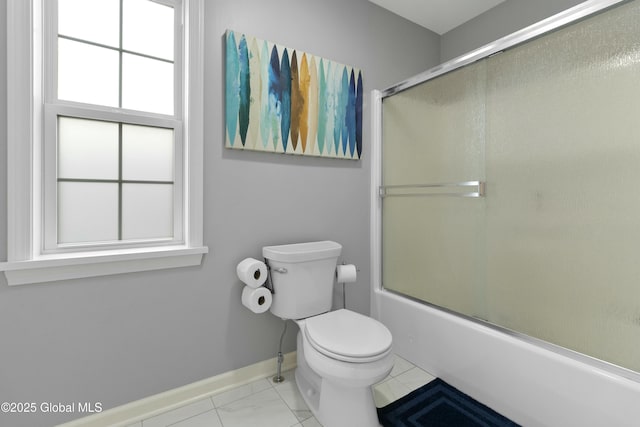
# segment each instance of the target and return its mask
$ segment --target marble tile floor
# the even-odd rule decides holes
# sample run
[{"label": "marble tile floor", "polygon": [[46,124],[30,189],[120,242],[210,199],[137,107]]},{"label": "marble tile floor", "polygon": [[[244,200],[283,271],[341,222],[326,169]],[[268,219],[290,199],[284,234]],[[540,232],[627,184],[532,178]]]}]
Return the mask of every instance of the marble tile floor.
[{"label": "marble tile floor", "polygon": [[[272,382],[270,378],[261,379],[209,397],[150,418],[141,420],[126,427],[273,427],[316,427],[321,425],[313,416],[300,395],[295,384],[294,370],[283,372],[286,381],[277,384]],[[382,407],[431,381],[434,377],[401,357],[396,356],[394,368],[388,377],[374,386],[374,397],[376,406]]]}]

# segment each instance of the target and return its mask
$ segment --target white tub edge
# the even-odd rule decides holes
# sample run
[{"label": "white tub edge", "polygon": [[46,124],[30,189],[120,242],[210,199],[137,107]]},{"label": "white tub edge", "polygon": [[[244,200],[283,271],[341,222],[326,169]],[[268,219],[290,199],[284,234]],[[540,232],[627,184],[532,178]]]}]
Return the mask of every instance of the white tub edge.
[{"label": "white tub edge", "polygon": [[640,383],[589,365],[488,327],[376,288],[373,292],[372,315],[386,325],[393,334],[395,352],[418,366],[443,379],[474,398],[524,426],[618,426],[637,426],[640,419]]}]

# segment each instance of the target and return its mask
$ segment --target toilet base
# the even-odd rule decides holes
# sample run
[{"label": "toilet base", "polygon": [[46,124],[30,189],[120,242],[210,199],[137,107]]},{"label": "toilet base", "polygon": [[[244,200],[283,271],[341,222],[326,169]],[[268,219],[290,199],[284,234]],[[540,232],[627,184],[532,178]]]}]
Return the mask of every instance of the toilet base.
[{"label": "toilet base", "polygon": [[[295,373],[296,383],[305,402],[313,414],[324,427],[380,427],[371,386],[348,387],[344,382],[335,382],[319,376],[309,365],[305,357],[304,348],[302,337],[298,333],[297,366]],[[392,364],[388,369],[390,372]]]},{"label": "toilet base", "polygon": [[380,427],[371,387],[361,388],[346,388],[338,384],[333,384],[329,381],[323,379],[322,388],[322,393],[320,393],[320,410],[318,415],[318,419],[323,426],[332,427]]},{"label": "toilet base", "polygon": [[316,418],[319,411],[320,399],[320,387],[315,387],[307,377],[307,375],[304,375],[300,368],[296,368],[295,373],[295,377],[296,385],[306,404]]},{"label": "toilet base", "polygon": [[332,384],[328,381],[320,379],[321,383],[320,388],[316,388],[301,369],[297,368],[295,372],[295,378],[297,386],[305,402],[311,411],[323,426],[328,427],[380,427],[371,388],[362,388],[346,389],[340,385]]}]

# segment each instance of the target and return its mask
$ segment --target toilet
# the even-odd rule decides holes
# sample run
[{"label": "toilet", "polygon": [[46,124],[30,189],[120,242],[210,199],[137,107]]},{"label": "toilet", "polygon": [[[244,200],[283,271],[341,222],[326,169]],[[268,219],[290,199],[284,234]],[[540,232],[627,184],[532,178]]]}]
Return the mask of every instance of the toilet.
[{"label": "toilet", "polygon": [[297,367],[295,373],[296,383],[305,401],[315,416],[324,427],[375,427],[379,424],[371,386],[385,378],[393,368],[392,337],[390,331],[377,320],[346,309],[331,311],[337,262],[343,246],[333,241],[314,242],[263,247],[263,255],[268,265],[273,291],[273,300],[270,311],[280,318],[294,320],[300,328],[297,337]]}]

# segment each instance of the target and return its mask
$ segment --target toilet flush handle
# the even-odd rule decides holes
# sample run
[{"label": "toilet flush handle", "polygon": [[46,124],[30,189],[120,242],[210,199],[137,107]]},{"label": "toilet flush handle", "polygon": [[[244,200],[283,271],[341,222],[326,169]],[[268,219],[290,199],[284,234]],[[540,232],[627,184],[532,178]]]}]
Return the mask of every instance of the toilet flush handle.
[{"label": "toilet flush handle", "polygon": [[267,281],[265,285],[266,288],[269,289],[272,294],[275,294],[275,288],[273,284],[273,281],[271,277],[271,272],[273,271],[282,274],[284,274],[288,272],[286,268],[282,267],[274,267],[270,266],[268,259],[265,258],[265,263],[267,267],[268,272]]}]

